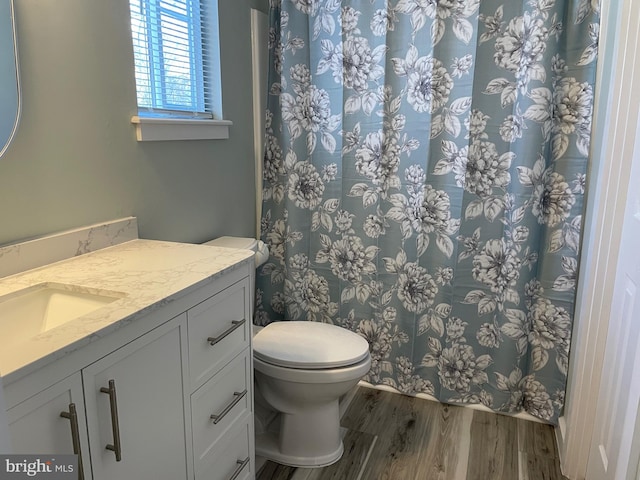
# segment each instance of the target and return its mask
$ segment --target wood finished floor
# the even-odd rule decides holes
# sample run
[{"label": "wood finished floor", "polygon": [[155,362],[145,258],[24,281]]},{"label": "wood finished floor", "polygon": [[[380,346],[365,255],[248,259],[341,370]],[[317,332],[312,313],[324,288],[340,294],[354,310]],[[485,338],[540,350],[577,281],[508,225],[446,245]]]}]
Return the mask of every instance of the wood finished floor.
[{"label": "wood finished floor", "polygon": [[561,475],[553,428],[547,425],[466,408],[453,406],[360,386],[341,422],[347,430],[344,440],[345,452],[341,460],[331,466],[315,469],[295,468],[267,462],[258,473],[256,480],[567,480]]}]

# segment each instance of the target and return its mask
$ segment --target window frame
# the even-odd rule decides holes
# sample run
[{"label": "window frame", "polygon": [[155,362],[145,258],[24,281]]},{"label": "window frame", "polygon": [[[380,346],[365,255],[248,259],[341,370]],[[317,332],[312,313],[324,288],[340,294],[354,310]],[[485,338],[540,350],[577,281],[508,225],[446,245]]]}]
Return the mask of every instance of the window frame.
[{"label": "window frame", "polygon": [[[192,95],[192,103],[196,108],[188,111],[184,110],[182,105],[171,104],[168,100],[168,83],[163,79],[150,87],[153,104],[158,99],[163,108],[142,106],[137,105],[138,114],[132,117],[131,122],[136,126],[136,137],[138,141],[220,139],[229,138],[229,128],[233,123],[223,119],[222,112],[219,29],[218,24],[218,0],[186,0],[187,4],[191,4],[191,17],[188,26],[189,43],[195,47],[189,50],[189,66],[196,90]],[[164,45],[160,36],[160,30],[163,17],[157,11],[151,13],[151,9],[162,8],[160,0],[135,0],[149,6],[144,27],[150,53],[149,78],[150,82],[155,82],[154,77],[165,74],[162,55]],[[189,15],[181,14],[165,7],[163,11],[173,18],[189,19]],[[201,39],[208,38],[212,43],[203,49],[202,41],[191,41],[197,37]],[[136,103],[138,103],[138,88],[136,80]],[[138,68],[134,53],[134,69]],[[158,89],[154,85],[161,85]]]}]

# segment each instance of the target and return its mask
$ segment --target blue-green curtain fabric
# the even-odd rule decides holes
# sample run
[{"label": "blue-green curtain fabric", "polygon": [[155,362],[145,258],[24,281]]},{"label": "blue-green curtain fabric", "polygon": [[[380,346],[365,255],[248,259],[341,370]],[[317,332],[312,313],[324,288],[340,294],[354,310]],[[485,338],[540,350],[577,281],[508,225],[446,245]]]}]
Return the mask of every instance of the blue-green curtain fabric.
[{"label": "blue-green curtain fabric", "polygon": [[427,393],[448,404],[481,404],[502,413],[523,411],[554,424],[563,408],[572,324],[591,124],[599,19],[598,3],[590,0],[272,0],[270,15],[270,63],[261,236],[270,248],[270,260],[258,270],[256,324],[282,320],[303,320],[336,323],[367,338],[374,363],[364,380],[412,395]]}]

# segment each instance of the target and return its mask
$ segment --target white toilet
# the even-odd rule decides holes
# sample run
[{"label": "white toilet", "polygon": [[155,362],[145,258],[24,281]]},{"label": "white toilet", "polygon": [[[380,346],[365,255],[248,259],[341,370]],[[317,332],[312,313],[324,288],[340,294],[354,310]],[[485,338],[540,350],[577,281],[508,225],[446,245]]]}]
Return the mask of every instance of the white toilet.
[{"label": "white toilet", "polygon": [[[322,467],[336,462],[344,452],[340,429],[339,399],[356,385],[369,370],[371,362],[368,343],[364,338],[344,328],[328,324],[304,321],[283,321],[270,324],[263,328],[256,328],[253,337],[256,421],[256,454],[279,463],[300,467]],[[247,248],[259,252],[261,247],[255,239],[221,237],[206,244],[236,248]],[[257,256],[257,264],[262,263]]]},{"label": "white toilet", "polygon": [[320,467],[334,463],[341,457],[343,450],[340,428],[339,399],[350,390],[369,370],[371,363],[368,342],[358,335],[341,327],[322,323],[302,321],[286,321],[269,324],[254,336],[254,371],[257,390],[269,406],[278,413],[277,423],[270,429],[256,436],[256,453],[279,463],[295,466]]}]

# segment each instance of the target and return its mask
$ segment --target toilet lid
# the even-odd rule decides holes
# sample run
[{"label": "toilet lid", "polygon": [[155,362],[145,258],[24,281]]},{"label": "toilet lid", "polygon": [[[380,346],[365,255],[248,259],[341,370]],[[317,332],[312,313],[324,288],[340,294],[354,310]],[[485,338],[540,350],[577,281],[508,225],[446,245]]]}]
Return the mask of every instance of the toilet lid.
[{"label": "toilet lid", "polygon": [[308,321],[283,321],[269,324],[258,332],[253,338],[254,356],[263,361],[274,365],[292,368],[309,369],[321,369],[347,366],[355,364],[366,358],[369,352],[368,342],[361,336],[346,329],[334,325]]}]

